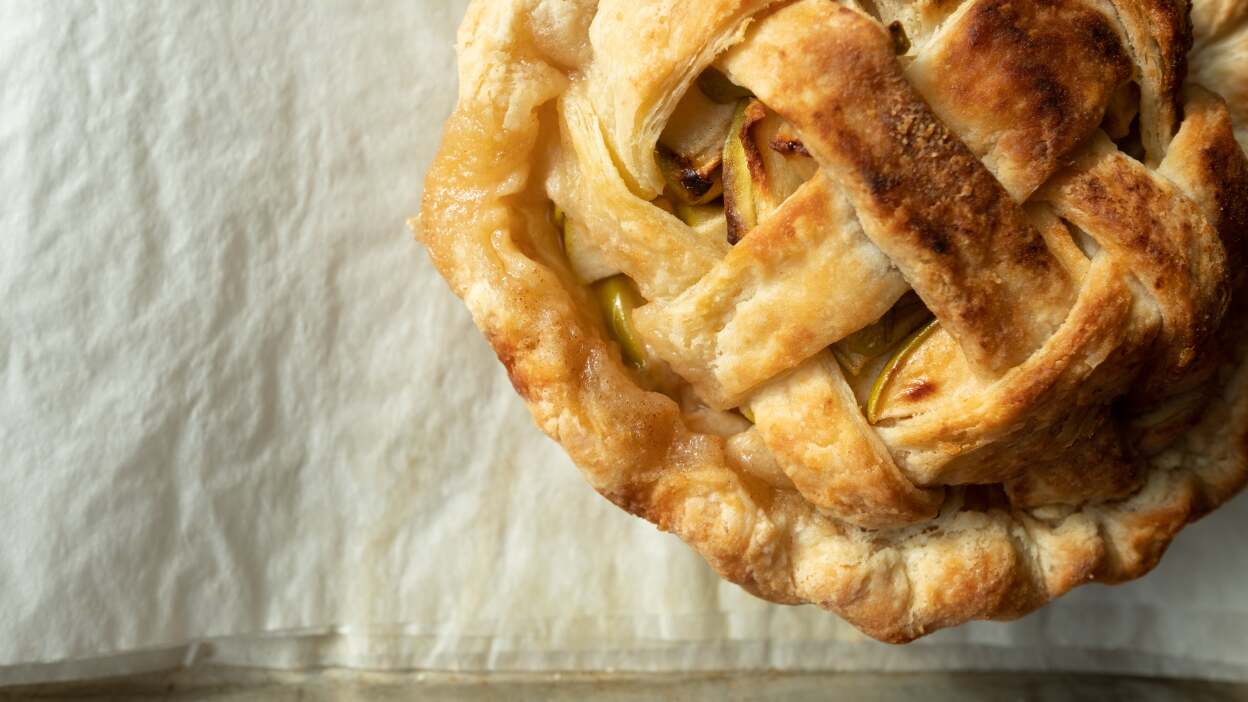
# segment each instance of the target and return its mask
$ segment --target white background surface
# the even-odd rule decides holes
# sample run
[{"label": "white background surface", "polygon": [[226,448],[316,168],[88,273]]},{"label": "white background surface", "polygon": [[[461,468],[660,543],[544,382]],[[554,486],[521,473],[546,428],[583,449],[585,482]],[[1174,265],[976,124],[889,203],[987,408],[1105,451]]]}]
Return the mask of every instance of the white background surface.
[{"label": "white background surface", "polygon": [[119,2],[7,0],[0,13],[0,462],[0,682],[104,674],[201,660],[262,665],[545,669],[596,666],[650,670],[744,666],[899,669],[1055,666],[1248,679],[1248,502],[1241,499],[1182,535],[1157,574],[1123,588],[1090,587],[1017,624],[975,624],[901,649],[866,641],[830,614],[762,604],[716,578],[685,546],[594,496],[558,448],[538,433],[487,346],[406,230],[454,91],[453,35],[463,1]]}]

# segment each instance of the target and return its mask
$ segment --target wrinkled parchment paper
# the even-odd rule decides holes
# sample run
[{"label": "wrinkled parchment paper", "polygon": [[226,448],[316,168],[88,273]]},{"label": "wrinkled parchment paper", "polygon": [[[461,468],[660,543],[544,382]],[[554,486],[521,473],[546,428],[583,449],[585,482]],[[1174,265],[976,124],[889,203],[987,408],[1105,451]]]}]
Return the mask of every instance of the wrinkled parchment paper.
[{"label": "wrinkled parchment paper", "polygon": [[830,614],[765,604],[722,582],[685,546],[594,496],[559,449],[537,432],[491,353],[405,228],[454,93],[453,37],[464,1],[118,2],[11,0],[0,5],[0,425],[0,682],[121,673],[198,661],[285,666],[320,664],[458,669],[702,669],[744,666],[896,670],[1049,666],[1248,679],[1248,501],[1240,500],[1182,535],[1157,574],[1124,588],[1089,587],[1014,625],[976,624],[901,649],[868,642]]}]

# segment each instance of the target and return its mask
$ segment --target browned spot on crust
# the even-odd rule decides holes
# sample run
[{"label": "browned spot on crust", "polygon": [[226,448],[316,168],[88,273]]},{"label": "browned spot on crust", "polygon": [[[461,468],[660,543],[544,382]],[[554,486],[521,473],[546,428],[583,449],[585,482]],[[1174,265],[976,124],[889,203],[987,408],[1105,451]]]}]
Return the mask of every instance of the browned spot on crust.
[{"label": "browned spot on crust", "polygon": [[884,199],[901,184],[901,179],[897,176],[868,168],[864,168],[862,172],[863,179],[872,194],[879,198]]},{"label": "browned spot on crust", "polygon": [[488,334],[488,339],[498,358],[504,367],[511,383],[516,392],[527,401],[532,399],[532,387],[518,366],[521,356],[516,347],[508,337],[495,334]]},{"label": "browned spot on crust", "polygon": [[1168,88],[1166,98],[1170,103],[1174,112],[1176,124],[1182,121],[1181,87],[1186,79],[1188,68],[1188,56],[1194,41],[1190,13],[1186,2],[1181,3],[1170,0],[1158,0],[1154,5],[1154,26],[1159,29],[1163,37],[1160,43],[1166,48]]},{"label": "browned spot on crust", "polygon": [[1099,123],[1117,86],[1130,78],[1131,63],[1107,16],[1073,0],[1052,0],[1040,4],[1013,0],[982,0],[973,6],[931,56],[922,56],[918,82],[939,113],[949,119],[977,153],[997,152],[1000,176],[1015,197],[1024,198],[1061,166],[1061,159],[1076,147]]},{"label": "browned spot on crust", "polygon": [[1212,187],[1217,215],[1217,230],[1228,255],[1228,267],[1233,271],[1238,271],[1244,259],[1245,239],[1248,235],[1248,162],[1230,130],[1229,120],[1227,120],[1218,139],[1201,150],[1201,155],[1207,183]]},{"label": "browned spot on crust", "polygon": [[913,402],[917,402],[936,393],[938,389],[937,384],[926,378],[920,378],[908,384],[902,391],[902,396],[908,401]]}]

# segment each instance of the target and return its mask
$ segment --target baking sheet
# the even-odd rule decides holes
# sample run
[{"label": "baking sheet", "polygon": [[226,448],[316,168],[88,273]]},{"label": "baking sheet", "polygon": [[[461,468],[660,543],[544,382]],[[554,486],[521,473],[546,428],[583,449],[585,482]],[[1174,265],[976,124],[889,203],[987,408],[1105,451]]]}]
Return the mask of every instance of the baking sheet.
[{"label": "baking sheet", "polygon": [[1239,537],[1248,523],[1248,503],[1242,498],[1182,535],[1156,574],[1121,588],[1088,587],[1020,623],[970,625],[901,649],[870,642],[829,614],[762,603],[720,580],[684,545],[596,497],[556,446],[538,433],[489,349],[405,229],[455,91],[452,40],[464,1],[132,3],[12,1],[0,4],[0,192],[0,433],[4,470],[0,489],[0,681],[17,682],[152,669],[196,661],[285,666],[331,664],[377,668],[670,670],[752,667],[896,670],[1046,666],[1248,679],[1248,554]]}]

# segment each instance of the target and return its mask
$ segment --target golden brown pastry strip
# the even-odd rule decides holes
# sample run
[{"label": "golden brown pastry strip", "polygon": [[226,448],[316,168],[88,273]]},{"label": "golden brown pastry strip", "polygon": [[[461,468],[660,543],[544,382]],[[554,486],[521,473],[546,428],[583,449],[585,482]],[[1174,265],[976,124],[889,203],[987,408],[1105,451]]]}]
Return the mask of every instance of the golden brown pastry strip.
[{"label": "golden brown pastry strip", "polygon": [[1006,0],[974,0],[967,9],[953,18],[907,68],[906,76],[939,117],[978,155],[1016,201],[1023,202],[1062,165],[1064,159],[1100,122],[1117,87],[1131,77],[1132,66],[1111,19],[1081,0],[1057,0],[1041,3]]},{"label": "golden brown pastry strip", "polygon": [[876,321],[909,288],[885,256],[865,237],[847,200],[827,177],[820,173],[786,201],[780,211],[757,227],[696,284],[670,302],[653,303],[636,311],[636,325],[656,353],[696,387],[703,400],[720,409],[738,406],[744,394],[758,384],[798,364],[834,342]]},{"label": "golden brown pastry strip", "polygon": [[919,490],[898,470],[882,441],[863,417],[854,395],[830,353],[824,352],[806,362],[786,377],[761,389],[749,402],[757,421],[757,428],[779,464],[805,498],[831,516],[867,529],[906,525],[935,517],[943,498],[941,490]]},{"label": "golden brown pastry strip", "polygon": [[1156,301],[1163,319],[1159,350],[1163,371],[1170,379],[1194,362],[1199,347],[1217,326],[1227,302],[1225,255],[1217,234],[1199,210],[1179,189],[1121,152],[1102,133],[1086,147],[1072,168],[1058,176],[1038,194],[1041,199],[1050,201],[1058,215],[1081,228],[1140,281],[1146,293]]},{"label": "golden brown pastry strip", "polygon": [[1200,206],[1206,216],[1216,227],[1227,256],[1227,269],[1237,274],[1241,271],[1244,260],[1245,238],[1248,234],[1248,160],[1235,138],[1232,122],[1226,105],[1220,98],[1199,87],[1189,89],[1184,107],[1185,119],[1159,169],[1159,173],[1174,182],[1186,195]]},{"label": "golden brown pastry strip", "polygon": [[1110,0],[1117,13],[1136,63],[1136,79],[1141,88],[1140,129],[1148,164],[1154,168],[1160,163],[1178,126],[1182,85],[1187,73],[1187,55],[1192,45],[1191,27],[1186,17],[1188,0]]}]

